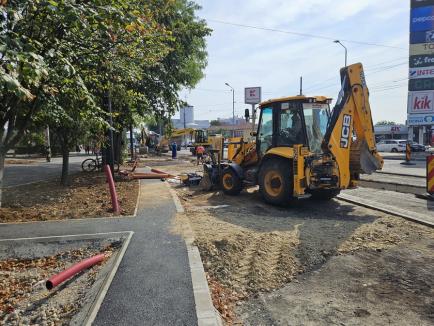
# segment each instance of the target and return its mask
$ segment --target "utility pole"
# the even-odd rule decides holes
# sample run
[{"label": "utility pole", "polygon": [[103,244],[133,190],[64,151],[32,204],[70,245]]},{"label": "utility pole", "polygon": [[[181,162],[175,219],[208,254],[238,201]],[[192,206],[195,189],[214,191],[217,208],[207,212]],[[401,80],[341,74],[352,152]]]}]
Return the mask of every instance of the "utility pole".
[{"label": "utility pole", "polygon": [[232,137],[235,137],[235,116],[234,111],[235,113],[234,107],[235,103],[234,92],[234,88],[230,85],[227,83],[225,83],[225,85],[231,88],[232,92],[232,112],[233,110],[232,119],[233,126],[232,133]]},{"label": "utility pole", "polygon": [[301,75],[300,80],[300,91],[299,95],[302,96],[303,94],[302,90],[303,92],[303,78]]}]

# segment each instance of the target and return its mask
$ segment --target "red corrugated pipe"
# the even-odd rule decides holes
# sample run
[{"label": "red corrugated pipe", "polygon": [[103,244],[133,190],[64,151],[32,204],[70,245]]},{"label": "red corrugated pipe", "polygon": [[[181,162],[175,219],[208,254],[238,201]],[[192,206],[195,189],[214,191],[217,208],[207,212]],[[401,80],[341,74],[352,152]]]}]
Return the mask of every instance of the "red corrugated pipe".
[{"label": "red corrugated pipe", "polygon": [[116,214],[120,214],[120,209],[116,191],[112,173],[110,168],[109,165],[104,165],[104,169],[107,179],[109,186],[112,204],[113,212]]},{"label": "red corrugated pipe", "polygon": [[159,174],[166,174],[170,177],[173,178],[177,177],[176,176],[165,172],[157,169],[151,169],[152,172]]},{"label": "red corrugated pipe", "polygon": [[106,258],[104,254],[100,254],[89,258],[88,258],[76,264],[57,274],[52,277],[46,281],[46,289],[50,290],[73,276],[81,271],[90,267],[102,261]]}]

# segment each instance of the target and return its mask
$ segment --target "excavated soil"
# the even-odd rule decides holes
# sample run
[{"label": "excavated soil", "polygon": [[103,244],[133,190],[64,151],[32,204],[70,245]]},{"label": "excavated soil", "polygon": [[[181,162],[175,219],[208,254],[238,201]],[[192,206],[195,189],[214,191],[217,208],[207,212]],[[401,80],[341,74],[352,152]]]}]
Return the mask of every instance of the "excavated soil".
[{"label": "excavated soil", "polygon": [[[40,182],[28,185],[7,188],[3,192],[3,201],[0,210],[0,223],[11,222],[37,221],[114,216],[111,207],[111,198],[106,179],[104,174],[99,172],[87,173],[82,172],[71,177],[71,185],[67,187],[63,187],[56,181]],[[137,200],[139,186],[137,180],[120,180],[116,182],[116,189],[121,209],[121,215],[132,215],[135,209]]]},{"label": "excavated soil", "polygon": [[[204,192],[197,188],[188,188],[173,184],[185,209],[185,214],[177,215],[176,230],[182,232],[186,229],[185,225],[190,222],[208,277],[214,304],[227,324],[266,325],[346,324],[365,325],[389,324],[406,325],[434,325],[434,280],[434,232],[430,228],[379,212],[337,200],[325,202],[307,199],[295,202],[288,208],[275,207],[265,204],[255,187],[235,197],[227,196],[220,191]],[[178,171],[191,172],[191,164],[178,164]]]}]

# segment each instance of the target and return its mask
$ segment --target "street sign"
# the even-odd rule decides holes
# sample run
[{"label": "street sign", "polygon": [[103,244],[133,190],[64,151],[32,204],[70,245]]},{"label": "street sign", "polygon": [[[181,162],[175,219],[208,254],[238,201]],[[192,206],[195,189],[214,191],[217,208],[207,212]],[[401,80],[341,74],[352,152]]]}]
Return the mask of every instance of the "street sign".
[{"label": "street sign", "polygon": [[257,104],[261,102],[261,87],[247,87],[249,88],[245,88],[245,104]]}]

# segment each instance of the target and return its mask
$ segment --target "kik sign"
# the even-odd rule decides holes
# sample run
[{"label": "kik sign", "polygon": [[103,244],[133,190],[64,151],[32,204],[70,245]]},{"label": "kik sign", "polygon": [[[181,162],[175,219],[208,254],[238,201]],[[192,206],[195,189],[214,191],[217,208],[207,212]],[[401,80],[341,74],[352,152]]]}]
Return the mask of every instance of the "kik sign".
[{"label": "kik sign", "polygon": [[408,113],[415,113],[415,114],[419,113],[421,114],[426,113],[430,113],[434,112],[434,105],[433,101],[434,93],[432,92],[410,92],[409,94]]},{"label": "kik sign", "polygon": [[434,30],[429,30],[431,31],[422,31],[410,33],[410,44],[432,43],[434,42]]}]

